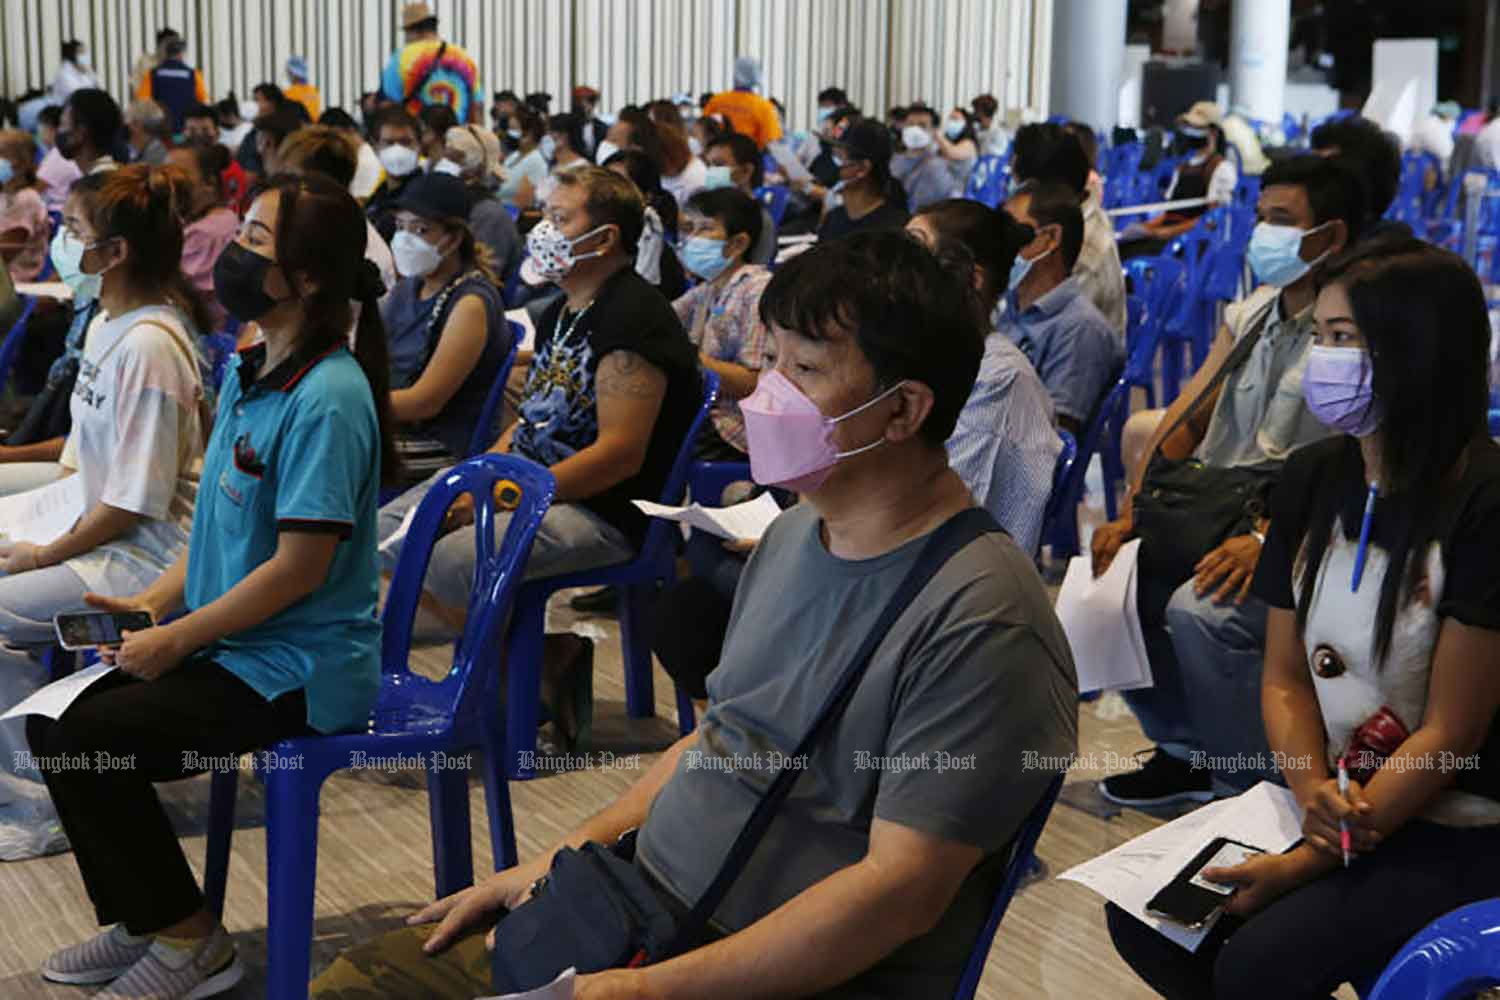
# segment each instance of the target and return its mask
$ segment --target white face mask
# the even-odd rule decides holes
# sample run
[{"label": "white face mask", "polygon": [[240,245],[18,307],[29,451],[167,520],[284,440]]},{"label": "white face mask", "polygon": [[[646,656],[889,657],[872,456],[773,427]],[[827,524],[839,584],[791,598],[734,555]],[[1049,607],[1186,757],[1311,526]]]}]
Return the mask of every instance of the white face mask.
[{"label": "white face mask", "polygon": [[410,232],[403,230],[396,233],[391,243],[391,248],[397,270],[403,277],[424,277],[431,273],[442,263],[443,255],[432,244]]},{"label": "white face mask", "polygon": [[605,139],[598,144],[596,152],[596,164],[603,166],[615,153],[619,152],[619,148],[613,143]]},{"label": "white face mask", "polygon": [[77,54],[75,62],[78,67],[85,70],[90,68],[91,64],[90,56],[86,52]]},{"label": "white face mask", "polygon": [[702,144],[696,136],[688,136],[688,145],[691,153],[695,156],[702,156]]},{"label": "white face mask", "polygon": [[379,158],[386,172],[393,177],[404,177],[409,175],[417,169],[418,163],[418,153],[409,147],[398,145],[390,145],[379,151]]},{"label": "white face mask", "polygon": [[931,133],[925,128],[913,125],[902,128],[902,143],[908,150],[919,150],[927,148],[933,141]]},{"label": "white face mask", "polygon": [[437,162],[432,169],[432,173],[443,174],[456,177],[461,177],[463,170],[462,166],[454,161],[445,157]]}]

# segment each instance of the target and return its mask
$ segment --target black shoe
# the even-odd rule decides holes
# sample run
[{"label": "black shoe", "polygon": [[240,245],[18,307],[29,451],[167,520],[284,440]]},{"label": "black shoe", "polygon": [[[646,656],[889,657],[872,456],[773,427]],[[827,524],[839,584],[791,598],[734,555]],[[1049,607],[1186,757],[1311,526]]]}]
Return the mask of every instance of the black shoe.
[{"label": "black shoe", "polygon": [[606,586],[571,598],[569,604],[572,609],[579,612],[605,615],[616,614],[619,603],[619,590],[613,586]]},{"label": "black shoe", "polygon": [[1099,782],[1099,791],[1104,798],[1119,805],[1148,808],[1182,802],[1208,802],[1215,797],[1211,789],[1212,773],[1205,768],[1194,768],[1186,761],[1174,757],[1159,748],[1154,748],[1138,769],[1109,777]]}]

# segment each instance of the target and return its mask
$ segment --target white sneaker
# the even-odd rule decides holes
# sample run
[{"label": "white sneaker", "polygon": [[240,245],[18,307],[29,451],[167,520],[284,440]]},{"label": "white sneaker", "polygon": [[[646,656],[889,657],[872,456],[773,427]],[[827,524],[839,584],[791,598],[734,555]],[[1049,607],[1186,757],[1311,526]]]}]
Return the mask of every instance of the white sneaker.
[{"label": "white sneaker", "polygon": [[144,956],[108,987],[94,996],[93,1000],[195,1000],[216,995],[232,988],[243,978],[244,972],[227,932],[217,925],[211,935],[190,951],[177,949],[160,941],[154,941]]},{"label": "white sneaker", "polygon": [[118,924],[88,940],[61,950],[48,957],[41,968],[42,977],[51,982],[72,985],[92,985],[110,982],[126,972],[147,953],[152,942],[150,936],[136,937],[130,935],[122,924]]}]

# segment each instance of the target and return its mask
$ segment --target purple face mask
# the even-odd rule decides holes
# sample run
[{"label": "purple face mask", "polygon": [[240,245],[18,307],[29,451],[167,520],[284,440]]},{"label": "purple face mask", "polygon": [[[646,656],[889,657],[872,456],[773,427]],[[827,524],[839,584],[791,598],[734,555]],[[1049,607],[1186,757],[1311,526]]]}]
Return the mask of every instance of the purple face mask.
[{"label": "purple face mask", "polygon": [[899,383],[857,408],[837,418],[826,418],[814,403],[780,372],[773,370],[761,376],[755,391],[740,402],[750,454],[752,476],[757,483],[784,487],[802,493],[814,492],[822,486],[838,461],[872,450],[884,443],[884,437],[866,446],[844,452],[839,452],[832,439],[834,425],[874,405],[901,387]]},{"label": "purple face mask", "polygon": [[1310,350],[1303,378],[1303,393],[1309,409],[1318,420],[1337,431],[1357,437],[1367,436],[1378,428],[1383,412],[1372,386],[1373,371],[1368,355],[1363,349],[1351,347],[1327,347],[1315,345]]}]

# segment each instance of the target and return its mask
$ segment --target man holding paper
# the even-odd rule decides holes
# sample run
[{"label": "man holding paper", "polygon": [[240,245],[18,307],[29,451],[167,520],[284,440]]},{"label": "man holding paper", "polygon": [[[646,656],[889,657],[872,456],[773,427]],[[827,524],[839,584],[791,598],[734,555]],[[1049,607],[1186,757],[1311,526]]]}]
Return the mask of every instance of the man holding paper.
[{"label": "man holding paper", "polygon": [[[641,968],[579,968],[577,998],[730,998],[742,996],[939,997],[951,996],[1009,859],[1008,845],[1057,772],[1025,763],[1028,752],[1066,761],[1076,748],[1076,687],[1071,657],[1030,558],[974,504],[943,450],[979,366],[986,323],[967,295],[968,282],[903,233],[866,233],[819,245],[777,270],[761,302],[777,339],[777,363],[744,406],[756,480],[798,490],[805,501],[771,525],[745,572],[721,664],[709,680],[710,706],[697,730],[674,745],[635,786],[548,851],[414,914],[408,928],[347,952],[311,985],[315,1000],[471,996],[506,991],[516,963],[545,948],[556,962],[532,971],[521,987],[546,983],[577,959],[555,945],[597,933],[603,920],[536,923],[565,891],[561,877],[532,893],[537,879],[582,854],[609,851],[674,928],[670,941]],[[769,818],[745,863],[724,863],[753,814]],[[708,923],[695,935],[690,910],[707,899]],[[603,848],[637,827],[634,851]],[[486,936],[494,940],[494,985],[487,978]],[[803,770],[783,800],[769,792]],[[942,767],[939,761],[974,761],[974,768]]]}]

